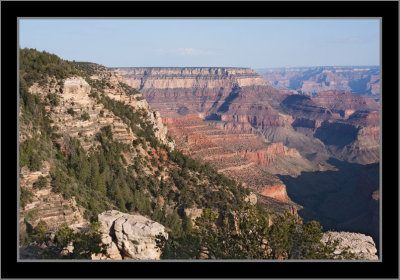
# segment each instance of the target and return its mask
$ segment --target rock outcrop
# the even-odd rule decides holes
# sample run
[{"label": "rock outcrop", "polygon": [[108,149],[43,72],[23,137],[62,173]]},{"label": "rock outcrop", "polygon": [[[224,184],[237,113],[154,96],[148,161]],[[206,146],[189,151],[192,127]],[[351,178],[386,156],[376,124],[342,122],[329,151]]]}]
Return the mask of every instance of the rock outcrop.
[{"label": "rock outcrop", "polygon": [[357,259],[364,260],[378,260],[377,251],[375,244],[372,237],[357,233],[347,232],[327,232],[323,234],[321,242],[325,244],[334,243],[332,242],[338,241],[338,244],[335,248],[333,254],[339,258],[344,250],[348,250],[349,252],[354,254]]},{"label": "rock outcrop", "polygon": [[106,255],[100,255],[92,256],[92,259],[121,259],[144,260],[156,260],[160,258],[161,252],[156,246],[156,236],[161,235],[168,239],[168,235],[165,231],[164,226],[145,217],[140,215],[132,215],[113,210],[109,210],[98,215],[98,220],[101,224],[102,242],[108,246]]},{"label": "rock outcrop", "polygon": [[[67,135],[79,139],[84,149],[88,150],[92,147],[98,144],[95,137],[102,127],[110,126],[112,131],[113,140],[126,144],[130,144],[136,137],[128,126],[121,119],[105,108],[103,104],[97,102],[90,94],[101,94],[96,88],[92,88],[82,77],[72,77],[64,80],[63,87],[58,86],[55,80],[49,79],[47,84],[40,86],[36,83],[28,89],[30,92],[43,98],[49,93],[55,94],[59,99],[59,105],[52,107],[48,106],[49,115],[52,121],[51,126],[55,128],[60,136]],[[165,144],[171,148],[174,148],[174,143],[167,140],[167,129],[163,124],[159,112],[152,110],[147,102],[140,93],[134,94],[127,94],[125,89],[120,85],[122,78],[116,73],[103,69],[104,72],[99,72],[93,79],[102,79],[102,83],[106,84],[104,91],[105,96],[117,101],[119,101],[131,106],[136,110],[142,110],[147,116],[155,131],[155,135],[161,143]],[[62,146],[66,145],[61,137],[57,142]]]},{"label": "rock outcrop", "polygon": [[[62,194],[54,193],[50,184],[51,182],[51,177],[49,176],[50,164],[45,161],[41,170],[32,172],[26,167],[22,167],[20,171],[20,187],[27,191],[31,192],[33,195],[30,200],[24,207],[20,207],[19,224],[23,231],[27,225],[33,228],[41,221],[46,222],[48,230],[51,232],[56,232],[63,223],[74,229],[80,229],[88,226],[89,222],[83,217],[84,209],[78,206],[73,196],[69,199],[64,199]],[[46,185],[40,188],[34,188],[33,184],[38,180],[40,176],[47,179],[48,181]]]}]

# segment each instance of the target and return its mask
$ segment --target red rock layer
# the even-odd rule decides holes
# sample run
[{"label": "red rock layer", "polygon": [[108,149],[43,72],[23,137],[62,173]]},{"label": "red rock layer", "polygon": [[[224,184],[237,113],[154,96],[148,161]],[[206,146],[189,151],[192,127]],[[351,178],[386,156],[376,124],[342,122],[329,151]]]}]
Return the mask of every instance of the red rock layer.
[{"label": "red rock layer", "polygon": [[289,200],[286,190],[286,187],[283,185],[273,185],[275,186],[270,186],[266,188],[265,187],[261,193],[261,194],[268,197],[271,197],[283,202],[288,202]]},{"label": "red rock layer", "polygon": [[354,95],[347,91],[321,91],[317,96],[312,99],[315,103],[325,108],[327,108],[333,111],[339,112],[340,111],[344,112],[346,110],[355,110],[353,111],[362,110],[379,110],[379,104],[371,98],[367,98],[361,95]]},{"label": "red rock layer", "polygon": [[296,156],[301,157],[297,150],[292,148],[288,148],[280,142],[277,143],[272,143],[266,148],[262,150],[242,150],[238,152],[241,156],[253,162],[260,166],[267,166],[271,164],[276,161],[277,157],[292,156]]},{"label": "red rock layer", "polygon": [[[289,202],[285,186],[277,177],[262,170],[256,165],[271,164],[274,158],[287,154],[296,154],[296,151],[283,146],[282,144],[267,146],[255,134],[237,134],[218,129],[208,125],[196,115],[189,115],[178,119],[164,119],[164,123],[168,125],[168,130],[176,141],[177,147],[190,155],[208,162],[214,166],[221,172],[243,183],[257,193],[263,193],[283,202]],[[249,155],[253,154],[258,154],[266,159],[256,159]],[[245,158],[247,148],[249,159]],[[268,188],[272,188],[269,193]]]}]

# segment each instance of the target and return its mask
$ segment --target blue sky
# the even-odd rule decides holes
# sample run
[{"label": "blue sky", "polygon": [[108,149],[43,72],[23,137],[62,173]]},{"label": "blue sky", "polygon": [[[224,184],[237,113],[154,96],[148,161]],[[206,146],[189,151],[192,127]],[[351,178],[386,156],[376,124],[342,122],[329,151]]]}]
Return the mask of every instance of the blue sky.
[{"label": "blue sky", "polygon": [[125,66],[136,67],[193,67],[198,66],[243,67],[260,68],[277,67],[367,65],[379,65],[380,55],[380,24],[379,19],[266,19],[131,19],[83,20],[67,19],[21,19],[19,23],[19,41],[20,47],[34,48],[56,54],[62,58],[69,60],[94,62],[110,67],[121,67]]}]

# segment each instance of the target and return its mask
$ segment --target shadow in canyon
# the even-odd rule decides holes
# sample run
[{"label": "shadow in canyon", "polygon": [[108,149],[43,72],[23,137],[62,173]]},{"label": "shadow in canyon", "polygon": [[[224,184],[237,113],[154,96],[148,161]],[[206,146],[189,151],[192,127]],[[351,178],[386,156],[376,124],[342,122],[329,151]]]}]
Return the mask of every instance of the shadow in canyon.
[{"label": "shadow in canyon", "polygon": [[287,185],[287,193],[292,200],[304,207],[298,214],[306,221],[317,220],[323,226],[324,230],[356,232],[372,236],[379,251],[379,200],[372,199],[372,193],[379,189],[379,163],[364,165],[340,161],[331,157],[328,162],[336,167],[338,171],[312,172],[302,172],[301,175],[295,178],[287,175],[277,175]]},{"label": "shadow in canyon", "polygon": [[234,100],[238,97],[241,90],[241,89],[239,86],[235,85],[231,92],[225,99],[221,106],[218,108],[217,112],[221,113],[225,113],[226,112],[229,110],[229,106],[233,100]]}]

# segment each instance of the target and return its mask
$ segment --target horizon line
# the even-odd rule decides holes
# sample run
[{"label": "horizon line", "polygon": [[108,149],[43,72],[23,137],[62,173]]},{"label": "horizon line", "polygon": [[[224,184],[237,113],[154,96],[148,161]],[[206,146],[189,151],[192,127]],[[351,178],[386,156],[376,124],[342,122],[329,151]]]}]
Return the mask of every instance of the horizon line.
[{"label": "horizon line", "polygon": [[364,67],[362,68],[371,67],[380,67],[380,65],[327,65],[305,66],[286,66],[264,67],[247,67],[219,66],[108,66],[102,65],[110,69],[115,68],[225,68],[246,69],[270,69],[291,68],[307,68],[328,67],[337,67],[335,68],[344,67]]}]

